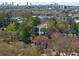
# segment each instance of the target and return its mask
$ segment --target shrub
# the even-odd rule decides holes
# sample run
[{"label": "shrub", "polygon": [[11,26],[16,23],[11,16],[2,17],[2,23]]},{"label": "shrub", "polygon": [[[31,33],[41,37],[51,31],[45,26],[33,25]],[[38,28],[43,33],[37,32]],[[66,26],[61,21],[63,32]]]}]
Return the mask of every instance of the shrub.
[{"label": "shrub", "polygon": [[8,43],[2,43],[4,42],[0,43],[0,55],[3,56],[10,56],[17,55],[17,49],[13,48],[12,46],[7,44]]},{"label": "shrub", "polygon": [[36,56],[40,55],[40,51],[36,48],[26,48],[22,50],[20,50],[20,54],[23,56]]}]

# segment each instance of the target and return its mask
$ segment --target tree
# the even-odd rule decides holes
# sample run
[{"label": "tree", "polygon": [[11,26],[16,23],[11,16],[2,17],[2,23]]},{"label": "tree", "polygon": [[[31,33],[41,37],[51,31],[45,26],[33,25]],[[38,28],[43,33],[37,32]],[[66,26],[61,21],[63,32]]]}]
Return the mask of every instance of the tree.
[{"label": "tree", "polygon": [[0,14],[0,27],[7,27],[10,22],[11,15],[10,12],[3,12],[1,13]]},{"label": "tree", "polygon": [[30,43],[31,42],[30,38],[33,34],[33,24],[32,26],[33,23],[31,19],[27,19],[29,20],[24,20],[22,24],[20,24],[19,30],[19,34],[20,40],[22,40],[27,43]]},{"label": "tree", "polygon": [[0,27],[4,26],[3,25],[3,21],[5,16],[5,13],[3,12],[1,13],[0,14]]},{"label": "tree", "polygon": [[56,19],[52,18],[54,19],[51,19],[48,21],[49,27],[53,32],[56,31],[57,31],[57,24]]},{"label": "tree", "polygon": [[70,33],[71,31],[70,32],[71,28],[70,30],[70,24],[66,22],[64,22],[62,21],[59,25],[58,23],[58,28],[61,33]]},{"label": "tree", "polygon": [[31,14],[28,12],[22,12],[21,15],[23,21],[20,25],[19,28],[18,32],[19,30],[19,34],[20,40],[22,40],[27,43],[30,43],[31,42],[31,38],[34,34],[34,27],[40,24],[41,22],[39,18],[37,17],[33,18]]},{"label": "tree", "polygon": [[40,24],[41,24],[41,19],[37,17],[33,18],[33,25],[36,26]]},{"label": "tree", "polygon": [[74,34],[78,35],[79,31],[79,23],[71,22],[73,23],[70,23],[71,28],[71,32]]},{"label": "tree", "polygon": [[27,19],[33,16],[28,12],[23,11],[20,16],[23,18],[27,18]]},{"label": "tree", "polygon": [[11,23],[7,26],[7,30],[11,32],[12,31],[16,31],[17,28],[15,24]]},{"label": "tree", "polygon": [[17,28],[15,24],[14,23],[10,23],[7,27],[7,31],[10,37],[11,37],[11,41],[15,40],[15,36],[17,39]]}]

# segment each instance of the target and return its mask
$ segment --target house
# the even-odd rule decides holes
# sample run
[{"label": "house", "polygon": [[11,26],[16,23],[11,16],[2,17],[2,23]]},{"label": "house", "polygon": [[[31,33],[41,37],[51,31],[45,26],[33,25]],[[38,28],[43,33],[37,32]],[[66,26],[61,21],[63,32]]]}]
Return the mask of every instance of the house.
[{"label": "house", "polygon": [[75,18],[73,13],[71,11],[70,13],[68,12],[66,13],[69,13],[62,16],[61,17],[62,21],[69,22],[74,22]]},{"label": "house", "polygon": [[62,21],[69,22],[74,22],[74,18],[70,16],[65,16],[67,17],[63,16],[61,17]]},{"label": "house", "polygon": [[11,20],[12,23],[22,23],[23,22],[20,17],[12,17]]},{"label": "house", "polygon": [[[46,31],[48,27],[46,23],[44,24],[42,24],[35,26],[35,34],[42,35],[48,32]],[[43,29],[45,30],[42,30]]]},{"label": "house", "polygon": [[79,23],[79,19],[75,19],[75,22],[78,23]]},{"label": "house", "polygon": [[33,40],[33,42],[37,48],[44,49],[48,48],[48,47],[50,44],[51,40],[49,39],[48,38],[48,37],[40,35],[41,36],[36,36]]},{"label": "house", "polygon": [[43,21],[53,18],[53,16],[51,16],[42,15],[38,16],[33,16],[31,17],[36,17],[40,18],[41,21]]}]

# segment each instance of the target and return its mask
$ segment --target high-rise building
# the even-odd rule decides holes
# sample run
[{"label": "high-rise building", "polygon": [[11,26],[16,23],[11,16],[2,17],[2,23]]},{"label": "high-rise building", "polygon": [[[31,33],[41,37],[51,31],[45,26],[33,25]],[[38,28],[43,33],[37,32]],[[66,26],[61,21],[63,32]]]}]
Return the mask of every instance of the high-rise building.
[{"label": "high-rise building", "polygon": [[32,6],[32,3],[30,3],[30,6]]},{"label": "high-rise building", "polygon": [[11,5],[14,6],[14,2],[13,1]]},{"label": "high-rise building", "polygon": [[8,2],[5,2],[5,6],[9,5],[8,4]]},{"label": "high-rise building", "polygon": [[4,6],[5,5],[3,1],[2,6]]},{"label": "high-rise building", "polygon": [[26,6],[28,6],[28,2],[26,2]]}]

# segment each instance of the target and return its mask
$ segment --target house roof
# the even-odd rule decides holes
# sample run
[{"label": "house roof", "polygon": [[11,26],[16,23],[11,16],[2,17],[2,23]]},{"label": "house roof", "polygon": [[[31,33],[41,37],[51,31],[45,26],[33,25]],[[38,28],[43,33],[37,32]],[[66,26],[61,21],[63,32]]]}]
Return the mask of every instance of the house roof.
[{"label": "house roof", "polygon": [[41,41],[45,41],[50,42],[50,39],[48,37],[44,36],[39,35],[41,36],[36,36],[33,41],[34,42]]}]

